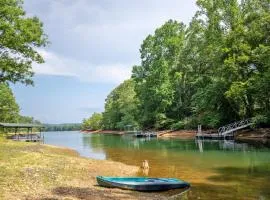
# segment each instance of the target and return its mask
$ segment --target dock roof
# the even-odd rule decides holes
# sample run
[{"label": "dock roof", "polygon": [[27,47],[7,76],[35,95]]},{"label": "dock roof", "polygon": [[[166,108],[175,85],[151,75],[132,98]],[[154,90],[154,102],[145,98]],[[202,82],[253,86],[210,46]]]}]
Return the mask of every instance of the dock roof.
[{"label": "dock roof", "polygon": [[0,121],[0,127],[7,128],[42,128],[45,127],[41,124],[31,124],[15,123],[1,123]]}]

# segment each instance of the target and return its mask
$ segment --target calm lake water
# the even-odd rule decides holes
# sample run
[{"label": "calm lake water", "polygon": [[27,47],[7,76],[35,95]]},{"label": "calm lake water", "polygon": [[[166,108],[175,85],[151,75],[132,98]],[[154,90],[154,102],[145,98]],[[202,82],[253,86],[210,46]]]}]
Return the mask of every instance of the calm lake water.
[{"label": "calm lake water", "polygon": [[202,142],[193,140],[167,139],[138,139],[131,136],[126,136],[87,134],[83,134],[79,132],[48,132],[43,134],[45,135],[45,143],[65,147],[71,148],[79,152],[81,156],[97,159],[106,159],[121,162],[130,165],[141,166],[142,160],[148,160],[150,167],[150,171],[139,172],[137,176],[166,177],[176,177],[184,180],[190,182],[192,186],[190,190],[178,199],[237,199],[241,200],[256,199],[263,200],[270,199],[270,149],[263,146],[254,146],[243,143],[235,143],[231,141],[206,141]]}]

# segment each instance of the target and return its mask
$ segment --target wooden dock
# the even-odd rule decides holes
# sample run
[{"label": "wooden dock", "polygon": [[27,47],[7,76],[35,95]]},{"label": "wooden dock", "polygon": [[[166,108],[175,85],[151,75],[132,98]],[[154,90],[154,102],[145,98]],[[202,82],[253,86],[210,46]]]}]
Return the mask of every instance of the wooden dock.
[{"label": "wooden dock", "polygon": [[8,136],[7,139],[10,139],[16,141],[34,142],[39,142],[43,141],[43,140],[39,134],[14,134],[16,135]]},{"label": "wooden dock", "polygon": [[234,135],[228,135],[212,134],[197,134],[196,137],[196,139],[200,139],[202,140],[206,139],[211,140],[224,140],[224,139],[228,140],[232,140],[234,139]]},{"label": "wooden dock", "polygon": [[152,138],[157,137],[157,133],[153,132],[138,132],[140,133],[137,133],[133,136],[135,137],[140,138],[149,137],[147,138]]},{"label": "wooden dock", "polygon": [[253,125],[253,120],[251,119],[246,119],[226,125],[219,128],[217,132],[219,133],[211,134],[206,134],[202,132],[202,128],[201,125],[198,125],[198,131],[196,137],[196,139],[200,139],[201,140],[205,139],[214,140],[234,140],[234,133],[239,130],[246,128]]},{"label": "wooden dock", "polygon": [[[42,124],[32,124],[14,123],[6,123],[0,122],[0,128],[3,129],[3,133],[7,133],[8,134],[8,132],[15,133],[11,135],[8,135],[7,134],[7,139],[10,139],[16,141],[36,142],[40,142],[43,141],[44,135],[42,136],[41,132],[44,127]],[[33,134],[33,129],[38,130],[39,130],[39,133],[35,132]],[[22,132],[18,131],[20,130],[24,132]],[[24,131],[28,130],[27,131],[27,132]]]}]

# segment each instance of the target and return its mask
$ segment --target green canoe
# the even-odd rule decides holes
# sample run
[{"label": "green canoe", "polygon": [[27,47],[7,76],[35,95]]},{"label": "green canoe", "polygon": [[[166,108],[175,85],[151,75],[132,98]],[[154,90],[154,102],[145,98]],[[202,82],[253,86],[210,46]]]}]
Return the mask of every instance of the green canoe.
[{"label": "green canoe", "polygon": [[141,191],[160,191],[169,190],[173,189],[186,188],[190,187],[190,184],[184,181],[178,179],[172,178],[154,178],[134,177],[109,177],[97,176],[97,181],[100,186],[107,187],[114,187],[118,188],[134,190]]}]

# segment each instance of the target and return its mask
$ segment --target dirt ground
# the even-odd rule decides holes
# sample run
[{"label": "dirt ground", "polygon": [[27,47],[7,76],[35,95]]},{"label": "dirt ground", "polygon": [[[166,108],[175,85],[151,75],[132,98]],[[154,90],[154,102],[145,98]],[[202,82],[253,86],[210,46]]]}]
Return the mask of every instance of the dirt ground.
[{"label": "dirt ground", "polygon": [[265,146],[270,147],[270,128],[261,128],[257,129],[248,129],[240,131],[236,134],[236,141],[241,142],[246,142],[252,144],[256,146],[261,146],[261,145]]},{"label": "dirt ground", "polygon": [[59,148],[47,145],[19,142],[8,141],[0,138],[0,199],[7,200],[80,200],[127,199],[166,199],[173,194],[161,193],[145,193],[126,190],[105,188],[98,186],[96,180],[96,176],[135,176],[140,168],[136,166],[129,166],[121,163],[105,160],[96,160],[79,157],[75,151],[63,148]]},{"label": "dirt ground", "polygon": [[189,139],[194,139],[196,134],[196,131],[194,130],[180,130],[178,131],[162,131],[158,132],[158,137],[168,138],[172,138]]}]

